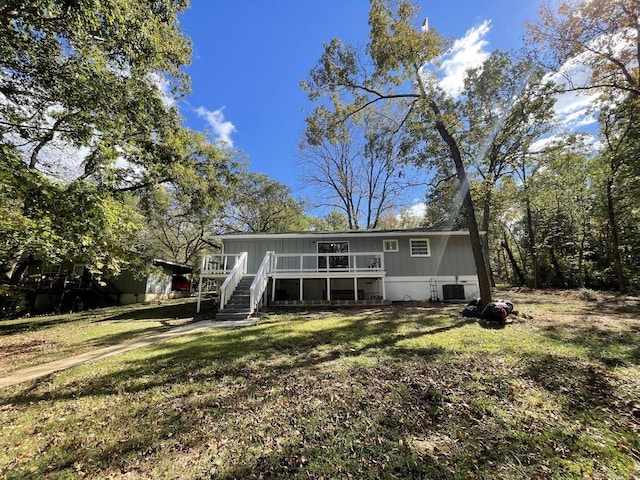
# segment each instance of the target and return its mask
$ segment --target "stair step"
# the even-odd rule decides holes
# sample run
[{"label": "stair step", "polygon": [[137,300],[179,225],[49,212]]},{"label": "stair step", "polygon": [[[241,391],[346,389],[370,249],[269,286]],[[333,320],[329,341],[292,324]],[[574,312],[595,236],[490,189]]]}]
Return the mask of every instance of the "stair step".
[{"label": "stair step", "polygon": [[236,307],[232,307],[224,306],[226,307],[218,312],[225,313],[244,313],[242,312],[249,314],[250,310],[249,306],[243,305],[241,305]]},{"label": "stair step", "polygon": [[216,320],[241,320],[249,318],[251,314],[250,301],[251,294],[250,287],[255,277],[244,276],[240,281],[223,309],[216,314]]},{"label": "stair step", "polygon": [[229,313],[225,313],[223,310],[216,315],[216,320],[239,320],[246,319],[250,317],[250,314],[246,312]]}]

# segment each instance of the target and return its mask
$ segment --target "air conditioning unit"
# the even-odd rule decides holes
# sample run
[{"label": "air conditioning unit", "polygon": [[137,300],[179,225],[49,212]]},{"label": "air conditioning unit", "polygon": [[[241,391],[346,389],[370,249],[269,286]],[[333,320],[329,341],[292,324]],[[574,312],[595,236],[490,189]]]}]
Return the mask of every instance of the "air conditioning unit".
[{"label": "air conditioning unit", "polygon": [[464,285],[456,284],[446,284],[442,286],[443,290],[443,298],[446,302],[446,300],[465,300]]}]

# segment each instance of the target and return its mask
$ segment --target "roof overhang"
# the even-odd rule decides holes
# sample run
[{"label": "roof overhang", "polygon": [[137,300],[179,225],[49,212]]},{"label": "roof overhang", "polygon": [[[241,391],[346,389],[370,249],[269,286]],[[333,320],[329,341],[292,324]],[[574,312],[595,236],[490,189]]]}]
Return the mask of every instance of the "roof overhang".
[{"label": "roof overhang", "polygon": [[167,260],[155,258],[153,261],[153,265],[159,266],[163,266],[167,267],[172,268],[175,274],[181,274],[190,273],[193,271],[193,267],[189,265]]},{"label": "roof overhang", "polygon": [[370,237],[374,237],[427,236],[468,236],[469,232],[465,230],[456,230],[434,229],[423,228],[421,229],[400,229],[378,230],[362,230],[340,231],[316,231],[273,233],[261,232],[257,233],[251,232],[244,232],[220,235],[220,240],[224,242],[224,240],[249,239],[266,239],[289,238],[321,238],[328,237],[332,239],[337,238]]}]

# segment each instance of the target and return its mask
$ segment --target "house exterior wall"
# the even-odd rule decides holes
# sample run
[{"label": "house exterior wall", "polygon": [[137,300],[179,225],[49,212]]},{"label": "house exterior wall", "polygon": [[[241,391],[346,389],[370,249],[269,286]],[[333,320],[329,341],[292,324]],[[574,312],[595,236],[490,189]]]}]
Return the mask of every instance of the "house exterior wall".
[{"label": "house exterior wall", "polygon": [[148,276],[141,278],[136,278],[131,272],[123,272],[114,282],[117,288],[121,291],[119,303],[124,305],[126,304],[150,302],[166,299],[171,297],[172,293],[171,289],[173,270],[165,266],[155,268]]},{"label": "house exterior wall", "polygon": [[[135,297],[137,294],[141,297],[139,301],[142,301],[142,296],[145,292],[146,288],[146,277],[140,277],[136,276],[131,272],[126,270],[121,272],[118,276],[108,277],[109,280],[119,292],[122,292],[121,297],[126,295]],[[133,301],[129,301],[125,303],[135,303],[135,299]],[[122,298],[118,301],[122,302]]]},{"label": "house exterior wall", "polygon": [[[443,301],[444,295],[443,285],[462,285],[465,299],[478,296],[478,282],[469,235],[464,232],[447,232],[423,230],[418,229],[383,232],[360,232],[352,234],[344,232],[315,234],[309,233],[275,235],[239,235],[232,238],[221,237],[224,254],[248,253],[247,274],[256,273],[267,251],[290,254],[317,254],[317,243],[331,241],[349,241],[349,252],[382,252],[384,258],[386,299],[391,300],[428,300],[435,297]],[[368,298],[379,295],[381,289],[379,283],[374,279],[359,279],[357,288]],[[412,256],[410,245],[412,239],[428,239],[430,256]],[[305,299],[319,299],[327,295],[323,291],[315,292],[315,287],[323,282],[306,280],[303,287]],[[397,240],[398,251],[384,252],[383,245],[385,240]],[[290,285],[282,283],[292,290],[286,295],[294,295],[297,288],[292,281]],[[349,284],[353,289],[353,281],[344,279]]]},{"label": "house exterior wall", "polygon": [[[363,233],[356,237],[348,237],[332,238],[325,235],[321,236],[306,235],[301,238],[256,238],[228,239],[222,238],[225,254],[237,254],[248,251],[248,261],[247,272],[253,274],[257,271],[267,250],[278,253],[317,253],[317,241],[349,241],[349,252],[383,252],[383,240],[398,240],[398,252],[384,252],[386,276],[414,277],[431,276],[455,276],[476,275],[474,261],[468,235],[432,235],[415,233],[410,236],[389,235],[385,236],[365,237]],[[410,253],[410,239],[429,238],[431,257],[412,257]]]}]

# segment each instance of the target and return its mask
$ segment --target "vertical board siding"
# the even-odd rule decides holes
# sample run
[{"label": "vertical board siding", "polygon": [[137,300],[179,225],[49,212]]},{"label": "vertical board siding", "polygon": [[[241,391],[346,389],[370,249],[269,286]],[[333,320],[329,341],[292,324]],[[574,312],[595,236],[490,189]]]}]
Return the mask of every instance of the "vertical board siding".
[{"label": "vertical board siding", "polygon": [[[386,276],[437,276],[476,275],[475,265],[468,235],[431,235],[418,232],[411,236],[395,236],[391,233],[387,236],[368,236],[361,234],[351,237],[333,238],[329,235],[314,236],[305,234],[297,238],[286,237],[278,238],[258,238],[226,239],[222,237],[225,254],[237,254],[248,251],[248,273],[256,273],[267,251],[292,254],[299,253],[317,253],[317,241],[349,241],[349,252],[383,252],[383,240],[398,240],[399,252],[384,252]],[[431,257],[410,257],[410,239],[420,239],[429,238]]]}]

